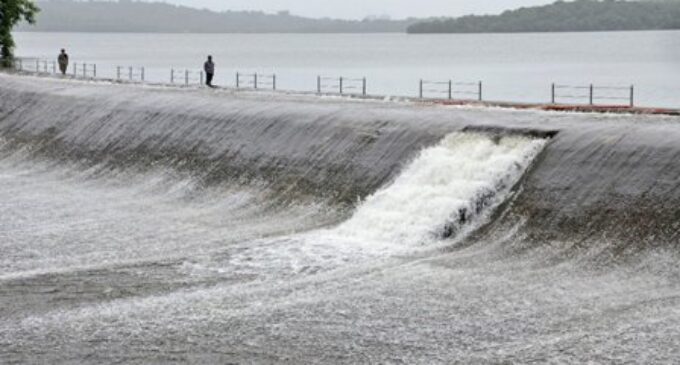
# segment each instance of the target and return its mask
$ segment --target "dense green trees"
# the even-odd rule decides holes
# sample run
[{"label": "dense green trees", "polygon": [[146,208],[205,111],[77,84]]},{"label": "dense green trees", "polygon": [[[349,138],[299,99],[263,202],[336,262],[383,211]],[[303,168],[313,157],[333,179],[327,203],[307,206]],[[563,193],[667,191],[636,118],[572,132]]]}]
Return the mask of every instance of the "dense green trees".
[{"label": "dense green trees", "polygon": [[408,33],[471,33],[494,32],[550,32],[573,31],[655,30],[680,29],[680,2],[668,0],[663,1],[626,1],[606,0],[602,1],[588,0],[578,0],[571,2],[559,1],[547,6],[524,8],[505,12],[497,16],[468,16],[452,19],[442,19],[417,23],[408,28]]},{"label": "dense green trees", "polygon": [[14,26],[21,21],[26,21],[32,24],[35,20],[35,15],[39,10],[32,0],[0,0],[0,64],[4,67],[10,66],[12,61],[13,55],[14,41],[11,32]]}]

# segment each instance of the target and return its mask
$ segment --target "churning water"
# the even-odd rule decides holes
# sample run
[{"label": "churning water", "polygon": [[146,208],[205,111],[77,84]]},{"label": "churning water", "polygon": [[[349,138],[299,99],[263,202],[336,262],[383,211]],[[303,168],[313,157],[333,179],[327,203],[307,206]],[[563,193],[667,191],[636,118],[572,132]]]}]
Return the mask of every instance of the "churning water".
[{"label": "churning water", "polygon": [[337,229],[340,235],[370,242],[377,240],[405,245],[411,245],[451,235],[476,219],[478,215],[495,201],[500,202],[542,147],[545,141],[512,136],[494,140],[488,136],[471,133],[455,133],[445,137],[439,145],[425,150],[408,166],[401,173],[394,183],[368,197],[365,202],[359,205],[355,214]]},{"label": "churning water", "polygon": [[281,95],[264,95],[43,79],[0,74],[0,363],[447,363],[608,362],[675,363],[680,342],[680,292],[677,244],[680,239],[680,128],[677,117],[619,116],[457,108]]}]

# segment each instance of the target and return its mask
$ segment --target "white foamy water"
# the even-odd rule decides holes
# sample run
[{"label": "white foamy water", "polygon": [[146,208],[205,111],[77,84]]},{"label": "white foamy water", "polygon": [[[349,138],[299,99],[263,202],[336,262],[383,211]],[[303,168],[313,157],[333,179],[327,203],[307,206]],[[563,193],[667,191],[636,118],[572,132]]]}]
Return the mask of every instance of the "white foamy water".
[{"label": "white foamy water", "polygon": [[518,136],[495,137],[481,133],[457,133],[448,135],[436,145],[425,149],[401,171],[395,181],[369,197],[357,207],[351,218],[337,227],[278,238],[243,242],[232,246],[228,255],[217,259],[212,256],[197,257],[186,263],[185,268],[190,273],[212,272],[224,275],[234,274],[276,279],[298,274],[312,274],[329,271],[344,266],[385,259],[395,255],[431,249],[438,243],[451,243],[447,238],[460,237],[480,225],[499,203],[505,200],[511,188],[521,176],[534,158],[546,144],[547,140]]},{"label": "white foamy water", "polygon": [[503,201],[510,187],[515,184],[532,160],[545,144],[546,140],[515,136],[508,136],[496,139],[484,134],[468,133],[455,133],[448,136],[438,145],[423,151],[414,161],[410,163],[393,183],[370,196],[359,207],[353,217],[336,229],[335,233],[344,237],[352,237],[367,241],[379,241],[413,245],[438,238],[445,234],[450,235],[463,228],[465,224],[474,225],[480,213],[485,213],[484,209]]},{"label": "white foamy water", "polygon": [[257,277],[263,280],[331,270],[346,265],[432,247],[426,244],[441,241],[445,228],[454,237],[477,226],[506,195],[545,144],[545,140],[513,136],[496,139],[489,135],[473,133],[453,133],[434,146],[425,149],[398,174],[397,179],[362,202],[349,220],[334,228],[309,231],[302,222],[329,220],[335,213],[323,211],[323,206],[309,206],[273,208],[260,198],[261,192],[251,188],[204,190],[190,179],[156,171],[141,175],[119,172],[102,175],[94,168],[81,174],[73,167],[54,168],[43,162],[26,165],[28,157],[19,152],[1,162],[5,173],[0,179],[4,187],[1,197],[6,212],[0,230],[6,255],[0,260],[0,279],[27,277],[45,274],[94,270],[161,260],[178,262],[180,273],[194,276]]}]

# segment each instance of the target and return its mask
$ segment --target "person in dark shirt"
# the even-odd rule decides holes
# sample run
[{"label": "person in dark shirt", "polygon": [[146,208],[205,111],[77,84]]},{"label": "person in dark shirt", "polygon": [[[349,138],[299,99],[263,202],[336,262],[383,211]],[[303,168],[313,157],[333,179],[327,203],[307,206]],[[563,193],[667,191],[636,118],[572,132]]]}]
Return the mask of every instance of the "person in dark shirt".
[{"label": "person in dark shirt", "polygon": [[215,68],[215,64],[213,63],[212,56],[208,56],[207,60],[204,64],[204,70],[206,74],[206,85],[210,87],[213,87],[212,82],[214,76]]},{"label": "person in dark shirt", "polygon": [[65,50],[66,49],[61,49],[61,53],[58,56],[58,62],[59,68],[63,76],[66,74],[69,62],[69,57]]}]

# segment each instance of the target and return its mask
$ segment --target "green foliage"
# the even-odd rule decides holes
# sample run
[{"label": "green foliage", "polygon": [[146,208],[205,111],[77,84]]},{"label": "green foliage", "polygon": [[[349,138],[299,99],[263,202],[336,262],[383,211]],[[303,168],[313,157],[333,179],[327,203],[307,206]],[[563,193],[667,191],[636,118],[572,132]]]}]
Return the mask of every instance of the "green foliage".
[{"label": "green foliage", "polygon": [[602,1],[588,0],[578,0],[570,2],[559,1],[547,6],[524,8],[512,11],[507,11],[497,16],[468,16],[452,19],[445,19],[416,23],[408,28],[408,33],[491,33],[536,32],[591,31],[646,30],[657,30],[680,29],[680,2],[668,0],[654,1],[626,1],[606,0]]},{"label": "green foliage", "polygon": [[7,67],[11,66],[13,55],[14,41],[11,32],[14,26],[21,21],[26,21],[30,23],[35,23],[35,16],[39,10],[32,0],[0,0],[0,65]]}]

